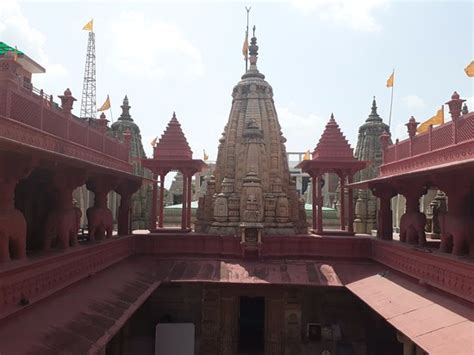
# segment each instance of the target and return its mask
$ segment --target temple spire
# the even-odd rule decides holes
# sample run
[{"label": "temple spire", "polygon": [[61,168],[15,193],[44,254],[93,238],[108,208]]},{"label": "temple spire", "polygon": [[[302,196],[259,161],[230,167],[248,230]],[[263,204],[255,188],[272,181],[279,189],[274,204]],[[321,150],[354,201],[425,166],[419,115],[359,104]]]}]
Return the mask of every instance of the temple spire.
[{"label": "temple spire", "polygon": [[373,97],[372,105],[371,110],[371,112],[367,119],[366,118],[366,122],[382,121],[382,120],[377,111],[376,99],[374,95]]},{"label": "temple spire", "polygon": [[252,36],[248,50],[249,55],[249,59],[250,66],[246,73],[242,76],[242,80],[243,79],[251,77],[255,78],[256,77],[264,79],[265,77],[263,74],[259,73],[258,69],[256,64],[258,59],[258,53],[259,47],[257,44],[257,39],[255,33],[256,27],[254,24],[253,29],[253,36]]},{"label": "temple spire", "polygon": [[133,121],[129,112],[129,111],[131,107],[129,104],[129,101],[127,96],[126,94],[123,100],[123,104],[121,105],[122,111],[122,112],[118,120],[124,121]]}]

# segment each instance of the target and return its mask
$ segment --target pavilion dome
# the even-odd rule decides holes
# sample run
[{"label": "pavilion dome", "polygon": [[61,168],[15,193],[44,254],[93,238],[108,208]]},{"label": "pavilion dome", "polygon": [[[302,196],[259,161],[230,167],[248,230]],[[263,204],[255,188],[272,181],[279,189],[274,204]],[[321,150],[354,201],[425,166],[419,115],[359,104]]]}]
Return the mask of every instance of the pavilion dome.
[{"label": "pavilion dome", "polygon": [[323,133],[312,155],[313,161],[314,159],[321,160],[338,160],[351,161],[356,160],[353,155],[353,149],[351,148],[349,143],[343,134],[332,113],[331,117],[327,124]]},{"label": "pavilion dome", "polygon": [[179,122],[174,112],[173,115],[160,139],[154,148],[154,158],[160,160],[160,159],[167,160],[187,160],[192,159],[192,151],[182,130]]}]

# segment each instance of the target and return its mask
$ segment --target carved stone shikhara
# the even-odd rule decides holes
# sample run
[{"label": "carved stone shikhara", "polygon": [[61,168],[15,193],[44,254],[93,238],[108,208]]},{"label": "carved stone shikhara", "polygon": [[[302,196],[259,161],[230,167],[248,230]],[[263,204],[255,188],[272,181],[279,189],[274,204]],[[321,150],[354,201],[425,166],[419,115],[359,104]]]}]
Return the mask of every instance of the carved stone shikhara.
[{"label": "carved stone shikhara", "polygon": [[283,137],[274,104],[272,87],[264,80],[265,76],[259,72],[256,65],[258,47],[253,36],[249,50],[250,69],[242,76],[241,81],[234,87],[232,95],[233,99],[229,119],[219,143],[215,172],[207,184],[206,194],[200,199],[197,215],[196,231],[213,234],[240,235],[240,229],[246,222],[259,229],[263,229],[263,233],[269,235],[293,235],[307,232],[305,215],[299,212],[304,201],[300,201],[294,182],[290,178],[285,146],[286,139]]}]

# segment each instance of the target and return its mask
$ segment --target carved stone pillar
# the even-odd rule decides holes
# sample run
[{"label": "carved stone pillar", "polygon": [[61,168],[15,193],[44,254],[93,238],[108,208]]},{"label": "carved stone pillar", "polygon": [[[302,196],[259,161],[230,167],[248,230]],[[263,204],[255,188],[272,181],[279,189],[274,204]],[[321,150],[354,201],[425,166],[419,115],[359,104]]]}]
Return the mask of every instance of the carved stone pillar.
[{"label": "carved stone pillar", "polygon": [[34,166],[34,161],[30,158],[6,152],[0,152],[0,263],[8,261],[12,258],[19,259],[26,257],[26,238],[27,226],[25,218],[22,212],[16,209],[14,201],[15,188],[19,180],[29,175]]},{"label": "carved stone pillar", "polygon": [[[354,233],[354,206],[353,189],[349,187],[348,194],[348,232],[350,233]],[[353,176],[350,172],[347,176],[348,180],[348,184],[351,184],[353,181]]]},{"label": "carved stone pillar", "polygon": [[396,191],[392,187],[388,186],[373,188],[373,194],[380,199],[380,209],[378,213],[378,218],[377,237],[382,239],[389,240],[393,240],[393,235],[391,203],[391,198],[396,195]]},{"label": "carved stone pillar", "polygon": [[[157,200],[158,196],[157,189],[157,185],[156,181],[157,179],[157,175],[154,171],[153,175],[153,179],[152,200],[152,209],[150,219],[150,226],[149,228],[150,232],[156,230],[157,216]],[[163,204],[161,202],[161,209],[163,208]],[[161,198],[160,196],[160,201],[162,201]]]},{"label": "carved stone pillar", "polygon": [[[161,172],[160,177],[160,187],[159,202],[158,215],[159,213],[158,226],[159,228],[163,228],[164,224],[164,191],[165,193],[164,187],[166,174]],[[156,224],[156,206],[155,208],[155,226]],[[156,202],[156,197],[155,200]]]},{"label": "carved stone pillar", "polygon": [[317,202],[317,232],[322,234],[323,230],[323,199],[321,183],[322,176],[319,173],[316,180],[317,198],[316,197]]},{"label": "carved stone pillar", "polygon": [[411,244],[415,244],[424,245],[426,242],[425,228],[426,222],[426,216],[419,209],[419,198],[426,193],[427,189],[419,183],[413,182],[410,184],[405,184],[400,189],[406,200],[406,212],[402,216],[400,220],[400,242],[407,242]]},{"label": "carved stone pillar", "polygon": [[111,238],[113,230],[113,219],[112,212],[107,207],[107,194],[118,186],[118,180],[115,176],[101,175],[90,177],[86,185],[88,189],[94,193],[94,205],[86,210],[86,215],[87,213],[89,239],[92,241],[104,239],[104,237]]},{"label": "carved stone pillar", "polygon": [[131,234],[131,223],[130,218],[131,206],[131,199],[133,194],[140,188],[141,184],[139,181],[122,181],[115,191],[121,196],[120,203],[118,214],[118,235],[120,236],[127,235]]},{"label": "carved stone pillar", "polygon": [[312,226],[313,230],[317,230],[317,187],[316,189],[317,183],[317,177],[313,175],[312,176],[312,183],[311,187],[312,191]]},{"label": "carved stone pillar", "polygon": [[188,174],[187,191],[187,210],[186,227],[187,229],[191,229],[191,217],[192,211],[191,207],[192,195],[192,174],[190,174],[189,176]]},{"label": "carved stone pillar", "polygon": [[77,233],[80,226],[80,220],[82,216],[81,210],[72,204],[73,198],[72,194],[74,189],[84,184],[86,179],[86,174],[84,170],[66,167],[59,167],[53,174],[53,182],[56,199],[54,208],[49,213],[44,228],[44,249],[47,250],[51,248],[53,242],[56,241],[57,247],[62,249],[77,245]]},{"label": "carved stone pillar", "polygon": [[182,199],[181,228],[183,230],[187,229],[187,212],[188,192],[188,186],[187,179],[189,178],[188,175],[183,172],[183,184]]},{"label": "carved stone pillar", "polygon": [[346,229],[345,220],[346,215],[345,208],[345,175],[346,174],[342,173],[339,175],[340,185],[340,220],[341,230],[345,230]]}]

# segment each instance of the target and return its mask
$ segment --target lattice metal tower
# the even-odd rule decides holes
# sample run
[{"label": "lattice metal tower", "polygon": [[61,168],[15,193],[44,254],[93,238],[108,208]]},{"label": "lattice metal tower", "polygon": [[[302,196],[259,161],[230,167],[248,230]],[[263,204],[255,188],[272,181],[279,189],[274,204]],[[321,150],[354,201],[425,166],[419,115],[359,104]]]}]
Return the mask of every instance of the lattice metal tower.
[{"label": "lattice metal tower", "polygon": [[96,67],[95,44],[95,33],[91,30],[89,34],[87,51],[82,96],[80,117],[85,120],[95,119],[97,110],[96,103]]}]

